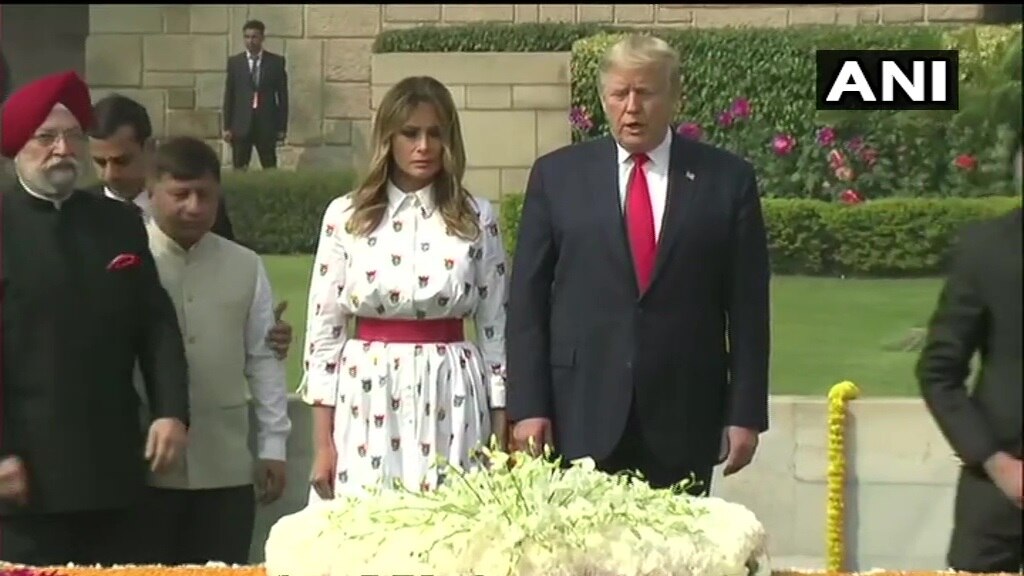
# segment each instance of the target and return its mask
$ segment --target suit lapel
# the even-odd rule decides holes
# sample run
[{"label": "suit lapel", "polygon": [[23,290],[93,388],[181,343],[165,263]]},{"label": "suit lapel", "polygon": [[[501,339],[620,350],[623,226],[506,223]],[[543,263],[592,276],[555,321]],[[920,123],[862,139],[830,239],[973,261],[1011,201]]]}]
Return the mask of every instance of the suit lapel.
[{"label": "suit lapel", "polygon": [[595,204],[599,221],[608,232],[603,237],[616,264],[622,267],[633,281],[635,287],[635,273],[622,211],[619,184],[619,171],[616,146],[612,137],[605,137],[598,146],[598,153],[594,155],[592,168],[589,172],[591,189],[596,192]]},{"label": "suit lapel", "polygon": [[650,287],[654,285],[667,263],[670,255],[678,240],[682,231],[685,230],[692,216],[692,207],[698,190],[699,180],[694,151],[684,138],[673,133],[670,154],[665,212],[663,216],[654,269],[651,280]]}]

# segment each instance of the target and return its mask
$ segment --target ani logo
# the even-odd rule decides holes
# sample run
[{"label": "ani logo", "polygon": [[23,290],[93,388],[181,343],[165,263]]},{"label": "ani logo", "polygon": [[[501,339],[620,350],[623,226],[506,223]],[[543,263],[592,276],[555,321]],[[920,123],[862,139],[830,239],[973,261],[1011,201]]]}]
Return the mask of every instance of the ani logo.
[{"label": "ani logo", "polygon": [[817,110],[959,110],[959,73],[958,50],[863,50],[859,51],[839,50],[817,50],[816,55],[817,79]]}]

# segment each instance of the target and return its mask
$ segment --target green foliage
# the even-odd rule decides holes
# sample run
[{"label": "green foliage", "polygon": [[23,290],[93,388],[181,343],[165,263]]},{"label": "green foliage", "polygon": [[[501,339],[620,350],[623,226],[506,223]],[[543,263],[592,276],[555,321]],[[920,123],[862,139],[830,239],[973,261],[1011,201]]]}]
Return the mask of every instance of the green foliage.
[{"label": "green foliage", "polygon": [[373,47],[374,53],[410,52],[414,53],[425,52],[569,52],[576,40],[604,32],[614,31],[618,27],[596,24],[540,23],[519,24],[482,23],[462,26],[440,27],[421,27],[383,32],[376,37]]},{"label": "green foliage", "polygon": [[232,172],[224,174],[223,187],[228,213],[239,242],[261,254],[310,254],[315,251],[321,219],[328,204],[335,198],[349,192],[354,186],[354,176],[349,172],[294,172],[273,170],[253,172]]},{"label": "green foliage", "polygon": [[[892,277],[933,275],[943,271],[949,249],[965,224],[1001,215],[1021,205],[1020,198],[941,199],[913,198],[887,199],[852,206],[804,199],[767,198],[762,201],[773,271],[779,274]],[[523,196],[506,196],[502,206],[502,219],[507,250],[511,253],[515,248]]]},{"label": "green foliage", "polygon": [[[737,152],[757,166],[761,188],[776,196],[833,200],[850,190],[865,199],[899,196],[965,197],[1013,194],[1011,158],[1015,131],[1020,131],[1020,26],[812,26],[783,29],[688,29],[653,31],[680,51],[684,92],[677,115],[680,127],[713,144]],[[959,49],[962,63],[961,86],[961,112],[860,112],[818,113],[815,108],[815,49]],[[598,68],[601,56],[622,34],[609,32],[575,42],[572,55],[574,138],[585,139],[608,134],[607,121],[600,106]],[[782,153],[771,147],[774,139],[791,137],[796,145]],[[842,175],[829,156],[841,152],[846,170]]]}]

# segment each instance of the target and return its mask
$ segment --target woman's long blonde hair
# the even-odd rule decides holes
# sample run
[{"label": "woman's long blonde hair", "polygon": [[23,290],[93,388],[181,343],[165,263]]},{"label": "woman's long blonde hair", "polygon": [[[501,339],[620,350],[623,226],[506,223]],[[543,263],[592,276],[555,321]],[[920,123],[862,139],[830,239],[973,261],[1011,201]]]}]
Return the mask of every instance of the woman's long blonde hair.
[{"label": "woman's long blonde hair", "polygon": [[352,195],[352,213],[345,227],[349,233],[362,236],[372,233],[382,222],[388,205],[387,190],[388,181],[395,168],[391,144],[393,136],[400,131],[419,104],[433,105],[441,124],[442,166],[434,181],[434,203],[451,233],[470,241],[475,240],[480,232],[478,214],[469,193],[461,186],[467,162],[458,114],[450,92],[441,82],[430,76],[416,76],[403,79],[391,88],[384,96],[374,116],[372,134],[372,154],[366,177]]}]

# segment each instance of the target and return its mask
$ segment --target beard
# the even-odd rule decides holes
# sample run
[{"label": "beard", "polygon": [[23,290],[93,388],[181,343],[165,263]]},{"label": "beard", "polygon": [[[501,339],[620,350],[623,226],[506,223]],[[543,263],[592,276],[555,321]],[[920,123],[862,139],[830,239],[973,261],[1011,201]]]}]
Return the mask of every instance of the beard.
[{"label": "beard", "polygon": [[17,162],[15,166],[20,177],[31,186],[33,191],[45,196],[53,198],[62,198],[70,195],[78,178],[80,171],[79,163],[75,159],[65,158],[53,164],[35,171],[21,170]]}]

